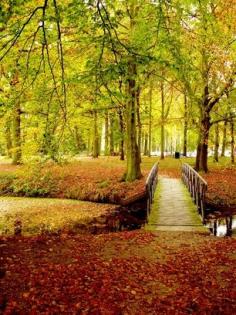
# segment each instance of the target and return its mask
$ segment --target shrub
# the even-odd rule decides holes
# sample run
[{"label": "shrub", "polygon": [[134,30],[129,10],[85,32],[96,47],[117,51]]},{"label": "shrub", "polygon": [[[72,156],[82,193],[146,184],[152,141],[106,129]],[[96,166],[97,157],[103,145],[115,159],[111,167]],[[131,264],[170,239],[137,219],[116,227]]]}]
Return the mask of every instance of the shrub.
[{"label": "shrub", "polygon": [[18,195],[22,195],[30,197],[38,197],[36,196],[44,197],[56,192],[57,188],[56,187],[56,182],[52,175],[50,171],[45,171],[41,166],[41,164],[37,164],[32,167],[27,169],[27,172],[23,169],[17,172],[17,176],[11,185],[11,189],[14,193]]}]

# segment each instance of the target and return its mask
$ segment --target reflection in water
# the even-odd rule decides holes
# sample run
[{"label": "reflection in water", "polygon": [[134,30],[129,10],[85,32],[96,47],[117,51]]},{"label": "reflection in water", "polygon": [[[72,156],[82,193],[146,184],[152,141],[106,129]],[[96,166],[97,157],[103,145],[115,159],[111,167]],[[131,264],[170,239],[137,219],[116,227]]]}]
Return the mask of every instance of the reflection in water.
[{"label": "reflection in water", "polygon": [[229,216],[221,218],[209,219],[207,223],[207,226],[213,234],[213,235],[221,237],[225,236],[229,236],[236,235],[236,217],[235,215],[233,216]]}]

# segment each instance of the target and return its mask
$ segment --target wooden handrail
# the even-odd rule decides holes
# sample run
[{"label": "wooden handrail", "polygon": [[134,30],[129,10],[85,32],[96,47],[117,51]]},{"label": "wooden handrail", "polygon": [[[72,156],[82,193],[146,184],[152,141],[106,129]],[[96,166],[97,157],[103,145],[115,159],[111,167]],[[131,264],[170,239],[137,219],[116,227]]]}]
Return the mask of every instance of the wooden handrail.
[{"label": "wooden handrail", "polygon": [[205,196],[207,189],[207,182],[189,165],[185,163],[185,164],[182,165],[182,179],[184,183],[187,187],[192,197],[194,202],[197,206],[197,209],[202,218],[202,222],[205,223],[205,219],[206,213],[205,215],[206,209],[205,200]]},{"label": "wooden handrail", "polygon": [[148,215],[150,213],[151,205],[153,201],[154,195],[158,180],[158,163],[155,163],[152,168],[147,178],[146,182],[146,186],[147,204],[147,211]]}]

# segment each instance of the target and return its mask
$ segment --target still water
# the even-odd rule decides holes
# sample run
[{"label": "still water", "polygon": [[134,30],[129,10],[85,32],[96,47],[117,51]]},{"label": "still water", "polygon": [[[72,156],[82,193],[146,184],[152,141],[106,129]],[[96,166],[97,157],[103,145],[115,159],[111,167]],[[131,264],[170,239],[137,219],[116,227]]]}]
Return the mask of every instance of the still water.
[{"label": "still water", "polygon": [[224,217],[216,218],[209,219],[206,224],[206,225],[210,230],[212,234],[219,237],[230,236],[236,237],[236,215],[231,215],[233,216],[228,216]]}]

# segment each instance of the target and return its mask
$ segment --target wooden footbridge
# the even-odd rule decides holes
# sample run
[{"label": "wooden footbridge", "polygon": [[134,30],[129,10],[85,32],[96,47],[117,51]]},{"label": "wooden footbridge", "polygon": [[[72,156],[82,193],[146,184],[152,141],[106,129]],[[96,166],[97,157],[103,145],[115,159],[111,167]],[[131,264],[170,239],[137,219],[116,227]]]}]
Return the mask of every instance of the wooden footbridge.
[{"label": "wooden footbridge", "polygon": [[148,230],[182,231],[207,231],[203,224],[205,221],[205,194],[207,190],[207,183],[192,167],[187,164],[183,164],[182,169],[182,180],[178,179],[161,176],[158,179],[158,164],[155,164],[152,169],[146,181],[147,201],[148,220],[145,228]]}]

